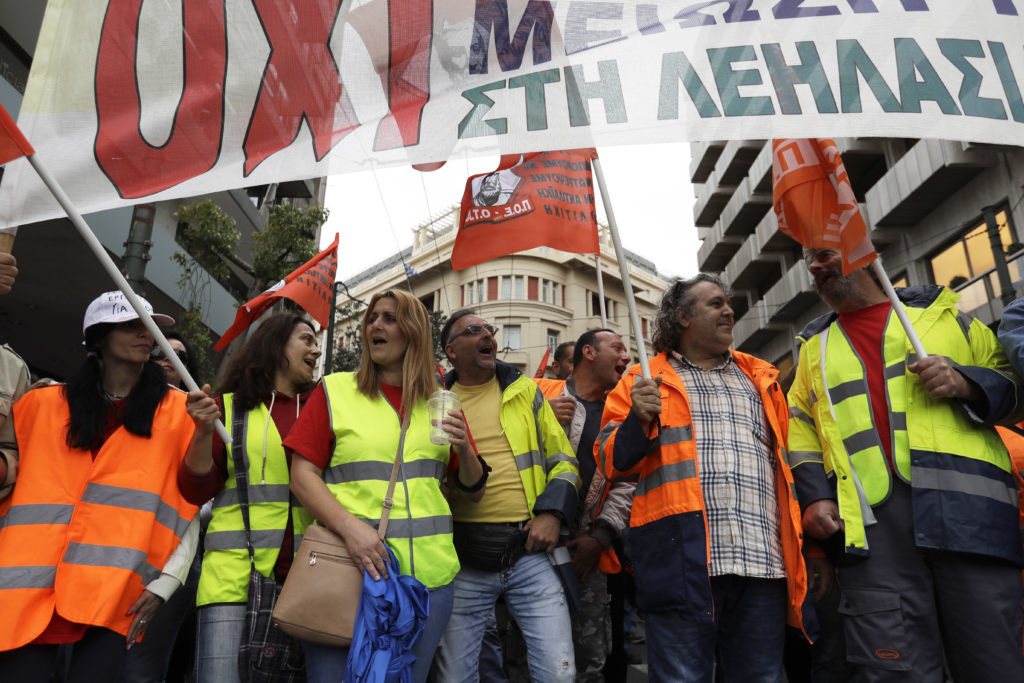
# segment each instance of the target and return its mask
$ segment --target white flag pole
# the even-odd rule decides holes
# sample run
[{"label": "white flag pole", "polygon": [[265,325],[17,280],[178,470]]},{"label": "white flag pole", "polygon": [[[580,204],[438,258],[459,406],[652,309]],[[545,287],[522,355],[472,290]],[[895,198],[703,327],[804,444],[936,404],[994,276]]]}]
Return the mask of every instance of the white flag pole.
[{"label": "white flag pole", "polygon": [[924,358],[928,356],[920,339],[894,289],[892,284],[881,263],[881,256],[876,256],[875,260],[871,262],[871,267],[876,275],[903,327],[907,336],[919,359]]},{"label": "white flag pole", "polygon": [[[172,348],[163,333],[147,311],[103,246],[84,220],[60,185],[41,161],[33,154],[26,157],[50,191],[60,204],[93,253],[135,310],[146,327],[154,336],[156,342],[191,391],[196,391],[200,389]],[[221,421],[217,420],[214,428],[226,445],[231,443],[230,435]]]},{"label": "white flag pole", "polygon": [[640,364],[643,376],[649,380],[651,377],[645,345],[630,278],[628,271],[628,266],[618,233],[617,224],[611,204],[599,158],[595,152],[592,160],[593,166],[604,205],[624,289],[631,326],[637,345]]},{"label": "white flag pole", "polygon": [[595,253],[595,260],[596,272],[599,300],[599,304],[601,321],[601,325],[604,329],[608,327],[607,316],[604,292],[600,253]]}]

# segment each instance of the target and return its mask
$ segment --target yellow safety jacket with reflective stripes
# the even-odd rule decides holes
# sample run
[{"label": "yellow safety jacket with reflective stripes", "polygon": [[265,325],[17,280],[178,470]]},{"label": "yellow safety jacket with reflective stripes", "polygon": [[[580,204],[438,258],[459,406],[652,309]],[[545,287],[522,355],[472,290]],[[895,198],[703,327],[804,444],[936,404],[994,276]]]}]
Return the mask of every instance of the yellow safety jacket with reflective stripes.
[{"label": "yellow safety jacket with reflective stripes", "polygon": [[248,598],[250,566],[237,486],[233,452],[238,448],[247,467],[250,524],[256,569],[271,579],[285,535],[289,513],[293,522],[293,550],[297,550],[302,538],[302,531],[313,520],[289,490],[290,475],[282,440],[266,405],[262,403],[240,416],[236,415],[231,394],[222,396],[224,411],[224,422],[234,434],[236,417],[241,417],[241,436],[236,443],[228,444],[226,456],[227,477],[224,487],[213,499],[212,517],[204,538],[204,553],[197,595],[197,606],[224,603],[245,603]]},{"label": "yellow safety jacket with reflective stripes", "polygon": [[943,288],[931,286],[897,290],[907,312],[928,353],[948,357],[957,369],[982,388],[985,416],[953,399],[931,399],[915,374],[907,369],[917,358],[895,313],[891,311],[881,342],[886,393],[870,399],[886,402],[889,414],[891,447],[893,468],[888,465],[873,418],[864,366],[834,314],[813,321],[801,334],[802,344],[796,377],[790,392],[789,456],[802,506],[824,498],[836,498],[845,527],[845,553],[864,556],[870,553],[864,527],[875,522],[871,508],[886,501],[894,485],[893,474],[912,487],[916,546],[996,556],[1018,563],[1024,562],[1018,530],[1018,501],[1007,450],[994,429],[981,423],[999,421],[1015,412],[1019,387],[995,335],[981,322],[959,313],[955,304],[960,296]]},{"label": "yellow safety jacket with reflective stripes", "polygon": [[195,429],[185,407],[185,393],[171,389],[156,410],[149,439],[129,433],[123,426],[114,431],[93,458],[89,449],[71,449],[65,441],[69,410],[60,386],[31,390],[14,407],[14,422],[22,463],[12,495],[0,504],[0,651],[15,649],[32,641],[48,626],[55,611],[70,622],[103,627],[126,636],[133,617],[125,615],[149,582],[158,577],[198,510],[179,494],[176,473]]},{"label": "yellow safety jacket with reflective stripes", "polygon": [[[711,620],[714,611],[708,570],[710,542],[688,396],[685,386],[664,352],[650,360],[651,376],[661,379],[662,413],[646,434],[631,412],[631,390],[641,375],[640,366],[633,366],[606,399],[602,428],[595,448],[599,466],[610,480],[637,478],[629,529],[626,533],[626,549],[636,568],[638,605],[649,610],[679,609],[701,620]],[[730,349],[733,361],[757,388],[774,441],[775,475],[774,485],[779,507],[779,531],[789,599],[787,619],[790,625],[802,629],[802,610],[807,588],[806,570],[802,552],[801,518],[789,468],[786,463],[787,405],[777,382],[778,372],[770,363]],[[639,462],[631,467],[621,468],[625,460]],[[616,466],[616,454],[623,456]]]},{"label": "yellow safety jacket with reflective stripes", "polygon": [[[567,436],[539,387],[516,368],[501,361],[496,361],[496,375],[501,391],[500,423],[514,455],[532,518],[541,512],[558,512],[567,526],[563,531],[567,533],[576,524],[578,492],[581,484],[578,463]],[[459,380],[453,370],[446,375],[446,386],[451,386]]]},{"label": "yellow safety jacket with reflective stripes", "polygon": [[[444,586],[453,580],[460,567],[452,539],[453,526],[450,508],[439,486],[449,462],[450,446],[432,444],[429,439],[430,426],[425,399],[414,405],[409,421],[385,539],[398,560],[402,574],[413,576],[429,588]],[[378,527],[399,443],[401,425],[397,412],[381,394],[371,398],[357,391],[355,373],[335,373],[325,377],[321,385],[326,393],[328,408],[335,439],[333,454],[323,476],[328,489],[350,513],[372,527]]]}]

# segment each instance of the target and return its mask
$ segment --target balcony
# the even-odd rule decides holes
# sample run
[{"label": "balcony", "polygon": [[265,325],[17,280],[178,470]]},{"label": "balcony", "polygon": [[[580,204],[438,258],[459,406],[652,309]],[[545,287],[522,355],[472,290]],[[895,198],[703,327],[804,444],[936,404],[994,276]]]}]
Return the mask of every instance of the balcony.
[{"label": "balcony", "polygon": [[[775,217],[773,212],[768,212],[762,219],[754,233],[746,239],[726,266],[723,275],[726,282],[733,288],[739,290],[756,289],[762,292],[778,280],[782,273],[781,261],[785,252],[792,252],[793,241],[783,235],[781,240],[776,238],[781,235],[775,227]],[[768,242],[782,248],[773,249],[768,246]]]},{"label": "balcony", "polygon": [[785,330],[783,325],[771,323],[768,309],[764,302],[758,302],[739,320],[735,324],[733,329],[734,347],[740,351],[751,352],[759,348]]},{"label": "balcony", "polygon": [[[961,296],[957,307],[965,313],[977,318],[986,325],[990,325],[1001,318],[1004,306],[1001,297],[1002,292],[996,270],[992,267],[953,290]],[[1024,251],[1019,251],[1008,259],[1008,268],[1015,296],[1020,296],[1024,290]]]},{"label": "balcony", "polygon": [[714,171],[722,185],[736,185],[748,175],[751,165],[766,145],[764,140],[729,140],[723,149]]},{"label": "balcony", "polygon": [[972,179],[996,163],[997,156],[991,152],[965,151],[961,143],[952,141],[923,139],[913,146],[865,195],[868,213],[872,218],[875,226],[880,228],[913,226]]},{"label": "balcony", "polygon": [[794,263],[777,283],[766,292],[763,301],[769,312],[770,319],[774,322],[793,321],[805,313],[818,302],[819,298],[813,287],[812,281],[806,266],[802,260]]},{"label": "balcony", "polygon": [[718,273],[723,271],[726,265],[730,261],[743,242],[741,237],[728,237],[723,234],[723,227],[721,221],[717,221],[712,227],[709,235],[702,243],[698,250],[697,259],[698,268],[704,272]]},{"label": "balcony", "polygon": [[716,174],[712,173],[703,185],[695,186],[695,199],[693,212],[695,225],[699,227],[708,227],[718,220],[722,210],[728,202],[736,186],[731,185],[724,185],[719,182]]},{"label": "balcony", "polygon": [[736,188],[728,202],[721,212],[721,219],[724,229],[723,234],[727,236],[744,237],[752,234],[759,223],[772,207],[772,197],[771,192],[757,192],[752,181],[748,178],[744,178]]},{"label": "balcony", "polygon": [[725,141],[717,141],[691,142],[690,149],[691,159],[689,171],[691,183],[697,184],[706,182],[714,168],[725,146]]}]

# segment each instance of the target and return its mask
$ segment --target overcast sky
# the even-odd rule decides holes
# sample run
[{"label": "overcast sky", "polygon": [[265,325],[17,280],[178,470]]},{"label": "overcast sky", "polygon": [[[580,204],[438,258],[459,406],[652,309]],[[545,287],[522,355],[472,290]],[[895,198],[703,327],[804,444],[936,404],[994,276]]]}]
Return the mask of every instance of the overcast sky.
[{"label": "overcast sky", "polygon": [[[329,245],[337,231],[340,235],[338,278],[343,280],[411,245],[413,229],[429,217],[460,201],[468,175],[489,171],[497,167],[498,157],[483,157],[470,159],[453,159],[438,171],[422,173],[408,167],[333,176],[329,178],[325,203],[331,215],[322,232],[322,246]],[[689,149],[686,143],[603,148],[599,152],[624,247],[653,261],[662,275],[691,275],[697,272],[696,251],[699,246],[693,224],[694,194],[689,180]],[[599,219],[605,221],[604,203],[598,200]]]}]

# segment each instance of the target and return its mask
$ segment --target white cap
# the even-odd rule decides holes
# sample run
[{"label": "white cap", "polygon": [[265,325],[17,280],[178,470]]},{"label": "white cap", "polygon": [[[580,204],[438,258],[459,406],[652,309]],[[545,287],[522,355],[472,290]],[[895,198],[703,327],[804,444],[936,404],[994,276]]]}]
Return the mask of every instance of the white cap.
[{"label": "white cap", "polygon": [[[90,303],[85,314],[83,325],[83,335],[88,328],[97,324],[106,323],[111,323],[115,324],[138,319],[139,316],[122,291],[118,290],[102,294]],[[146,299],[139,297],[145,309],[151,316],[158,326],[165,327],[173,325],[175,321],[170,316],[154,313],[152,306]]]}]

